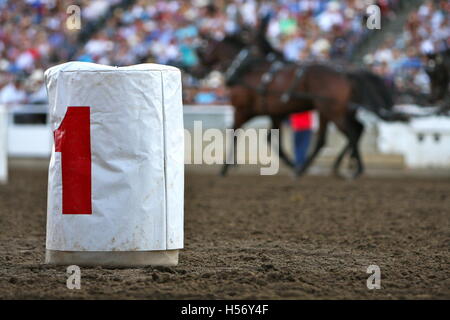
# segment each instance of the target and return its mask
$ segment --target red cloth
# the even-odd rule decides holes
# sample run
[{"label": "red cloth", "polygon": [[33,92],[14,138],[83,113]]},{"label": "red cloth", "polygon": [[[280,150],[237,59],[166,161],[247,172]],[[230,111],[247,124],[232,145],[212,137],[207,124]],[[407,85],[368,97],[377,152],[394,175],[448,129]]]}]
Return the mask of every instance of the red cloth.
[{"label": "red cloth", "polygon": [[292,129],[296,131],[309,130],[313,129],[312,128],[313,122],[312,112],[308,111],[307,112],[295,113],[290,115],[290,121]]}]

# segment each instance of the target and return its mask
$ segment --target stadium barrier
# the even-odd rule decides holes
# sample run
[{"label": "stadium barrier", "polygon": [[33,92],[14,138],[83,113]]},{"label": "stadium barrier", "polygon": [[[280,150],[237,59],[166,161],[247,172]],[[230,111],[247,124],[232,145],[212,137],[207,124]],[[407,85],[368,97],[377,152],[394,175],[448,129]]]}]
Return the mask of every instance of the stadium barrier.
[{"label": "stadium barrier", "polygon": [[0,184],[6,183],[8,178],[8,167],[7,146],[7,124],[8,126],[6,108],[2,105],[0,105]]},{"label": "stadium barrier", "polygon": [[[404,167],[413,169],[418,168],[450,168],[450,118],[442,116],[427,116],[413,119],[408,123],[390,123],[381,121],[371,113],[361,110],[358,114],[360,119],[365,125],[365,130],[360,144],[362,153],[372,164],[384,166]],[[9,109],[8,122],[8,156],[13,157],[39,157],[46,158],[50,156],[53,140],[49,124],[44,121],[37,124],[29,124],[18,121],[17,115],[30,114],[36,114],[47,118],[47,105],[23,105]],[[194,121],[202,121],[203,129],[212,128],[224,129],[232,127],[234,110],[232,106],[226,105],[184,105],[184,128],[190,132],[193,128]],[[341,133],[331,124],[329,131],[327,144],[321,153],[318,161],[330,161],[345,144],[345,140]],[[245,127],[270,128],[270,121],[267,117],[261,116],[250,121]],[[290,134],[284,134],[282,143],[288,153],[292,155],[292,138]],[[185,158],[194,151],[185,149]],[[288,126],[284,124],[284,130],[289,131]]]},{"label": "stadium barrier", "polygon": [[48,120],[48,105],[16,105],[8,108],[8,156],[13,157],[46,158],[50,156],[53,142],[53,138],[51,133],[51,129]]},{"label": "stadium barrier", "polygon": [[409,124],[401,123],[380,123],[378,126],[378,146],[381,153],[388,154],[400,154],[404,157],[405,166],[409,168],[450,167],[450,119],[446,117],[431,116],[422,118],[412,119]]}]

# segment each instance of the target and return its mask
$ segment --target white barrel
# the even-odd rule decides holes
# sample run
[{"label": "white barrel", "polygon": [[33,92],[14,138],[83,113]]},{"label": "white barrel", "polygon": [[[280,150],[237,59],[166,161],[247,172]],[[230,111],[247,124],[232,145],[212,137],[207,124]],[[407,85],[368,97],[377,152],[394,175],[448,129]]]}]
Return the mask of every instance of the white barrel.
[{"label": "white barrel", "polygon": [[45,77],[49,98],[49,115],[55,141],[49,168],[46,253],[46,262],[54,264],[105,265],[129,266],[140,265],[176,265],[178,261],[178,250],[183,248],[184,153],[184,140],[181,83],[181,74],[177,68],[153,64],[144,64],[126,67],[113,67],[81,62],[70,62],[47,69]]},{"label": "white barrel", "polygon": [[8,179],[8,163],[7,152],[8,148],[7,139],[7,113],[5,105],[0,105],[0,184],[5,184]]}]

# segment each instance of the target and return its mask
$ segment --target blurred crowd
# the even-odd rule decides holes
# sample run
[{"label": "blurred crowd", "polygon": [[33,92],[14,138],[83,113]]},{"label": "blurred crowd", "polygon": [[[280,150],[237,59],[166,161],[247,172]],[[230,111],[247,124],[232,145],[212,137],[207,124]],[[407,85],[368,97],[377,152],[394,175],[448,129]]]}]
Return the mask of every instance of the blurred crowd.
[{"label": "blurred crowd", "polygon": [[366,64],[372,67],[373,70],[382,75],[386,80],[394,85],[400,91],[411,91],[425,94],[429,94],[429,78],[425,72],[423,67],[426,62],[426,55],[431,53],[440,52],[450,48],[450,21],[449,17],[450,9],[450,2],[447,0],[442,0],[436,1],[428,0],[421,5],[418,9],[409,14],[407,21],[403,28],[403,32],[395,37],[391,36],[386,37],[385,42],[372,54],[366,55],[364,59]]},{"label": "blurred crowd", "polygon": [[[239,0],[222,0],[211,2],[207,0],[178,1],[148,0],[138,0],[126,8],[116,7],[103,26],[84,43],[79,42],[78,32],[69,30],[65,26],[67,15],[66,10],[69,5],[76,4],[81,7],[82,27],[89,21],[96,21],[121,0],[70,1],[66,0],[0,0],[0,103],[35,102],[45,101],[46,95],[43,83],[43,71],[50,66],[70,60],[77,60],[118,66],[149,62],[175,65],[179,67],[193,67],[199,62],[195,51],[202,33],[207,33],[219,39],[228,33],[238,32],[241,25],[255,26],[260,16],[270,13],[272,17],[267,34],[269,41],[284,54],[287,59],[294,61],[303,61],[307,59],[350,59],[358,43],[368,31],[364,23],[366,9],[369,4],[379,4],[383,18],[394,20],[400,0],[349,0],[345,1],[323,0],[279,0],[275,1]],[[430,0],[409,18],[402,39],[388,39],[382,48],[365,59],[374,69],[392,80],[404,65],[419,65],[415,61],[420,53],[437,49],[441,40],[448,37],[448,2],[444,0],[435,5]],[[185,80],[185,103],[198,103],[202,104],[226,102],[226,92],[218,74],[213,75],[203,82],[189,77]],[[424,81],[415,79],[414,83]]]},{"label": "blurred crowd", "polygon": [[[295,1],[291,0],[265,1],[248,0],[214,1],[214,5],[205,0],[183,1],[152,1],[139,0],[128,9],[116,12],[103,29],[94,35],[84,48],[79,60],[97,62],[102,64],[123,65],[144,62],[154,62],[188,68],[196,65],[198,60],[195,50],[199,43],[200,35],[205,33],[219,39],[228,33],[239,32],[242,25],[254,27],[258,24],[258,17],[270,13],[272,17],[268,28],[267,37],[274,46],[282,51],[288,60],[297,61],[308,59],[349,59],[355,46],[367,30],[364,25],[365,12],[367,5],[376,1],[357,0],[340,1],[318,0]],[[220,79],[220,75],[214,74],[205,81],[186,79],[185,92],[185,103],[220,103],[226,100],[226,92]],[[384,0],[375,2],[381,7],[383,16],[394,17],[397,0]]]},{"label": "blurred crowd", "polygon": [[76,58],[78,50],[78,30],[70,30],[65,26],[68,17],[67,8],[72,4],[78,5],[81,9],[81,18],[84,23],[94,21],[107,12],[111,6],[121,0],[96,0],[92,1],[86,0],[79,1],[61,0],[0,0],[0,103],[8,104],[19,103],[39,103],[47,100],[43,79],[45,69],[56,64]]},{"label": "blurred crowd", "polygon": [[[226,33],[238,32],[241,24],[255,26],[262,15],[270,12],[273,16],[268,31],[268,38],[284,52],[288,59],[297,61],[307,57],[333,58],[349,54],[354,43],[366,29],[362,23],[368,2],[375,2],[362,0],[337,1],[319,0],[294,1],[290,0],[268,1],[245,0],[217,1],[211,6],[207,0],[196,0],[187,2],[177,1],[153,1],[139,0],[127,10],[118,12],[108,22],[105,28],[97,33],[85,46],[81,59],[100,63],[121,65],[150,60],[160,63],[171,63],[189,67],[198,63],[194,50],[199,38],[199,34],[207,33],[221,39]],[[392,8],[397,0],[379,1],[383,9],[383,13],[393,13]]]}]

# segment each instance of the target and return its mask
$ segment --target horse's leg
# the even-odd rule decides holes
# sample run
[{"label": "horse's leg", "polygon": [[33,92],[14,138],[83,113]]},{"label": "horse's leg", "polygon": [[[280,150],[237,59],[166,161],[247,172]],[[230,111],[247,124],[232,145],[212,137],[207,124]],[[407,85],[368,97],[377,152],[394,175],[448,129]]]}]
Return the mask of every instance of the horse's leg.
[{"label": "horse's leg", "polygon": [[234,124],[233,128],[234,132],[233,137],[233,153],[228,153],[228,149],[226,146],[225,153],[226,160],[222,166],[220,173],[221,176],[226,176],[229,168],[229,166],[233,158],[233,164],[234,166],[235,159],[237,152],[237,137],[235,133],[236,130],[242,127],[242,126],[247,120],[251,118],[251,116],[250,116],[244,112],[241,108],[235,108],[234,120]]},{"label": "horse's leg", "polygon": [[[283,148],[282,141],[282,133],[283,131],[281,127],[282,118],[278,117],[271,117],[272,123],[272,128],[274,129],[278,129],[279,131],[279,136],[278,134],[279,140],[279,148],[278,146],[279,153],[279,157],[288,167],[293,168],[294,166],[293,162],[291,161],[285,153]],[[269,130],[267,137],[268,148],[271,148],[272,140],[271,130],[270,132]]]},{"label": "horse's leg", "polygon": [[[233,135],[233,146],[232,144],[233,149],[233,153],[228,153],[228,148],[225,149],[225,154],[226,160],[222,166],[220,173],[221,176],[226,176],[228,171],[231,160],[231,157],[235,157],[235,156],[237,152],[237,136],[235,135]],[[238,128],[234,128],[235,130]]]},{"label": "horse's leg", "polygon": [[359,150],[359,141],[363,132],[364,128],[363,124],[361,124],[355,117],[351,117],[350,122],[351,122],[349,136],[350,134],[350,140],[352,147],[351,159],[356,162],[356,170],[351,177],[354,179],[361,175],[364,171],[364,167]]},{"label": "horse's leg", "polygon": [[301,167],[295,168],[295,172],[297,176],[300,176],[306,172],[306,171],[312,163],[326,142],[326,135],[327,131],[328,119],[321,115],[319,115],[319,129],[318,131],[316,144],[313,150],[309,156],[307,158],[305,162]]},{"label": "horse's leg", "polygon": [[[335,161],[333,165],[333,174],[337,177],[341,177],[340,173],[339,172],[339,168],[343,159],[345,155],[351,148],[350,142],[347,142],[347,143],[341,151]],[[347,135],[346,136],[348,139]]]},{"label": "horse's leg", "polygon": [[346,117],[344,123],[336,122],[337,127],[344,133],[348,140],[348,142],[342,150],[338,156],[333,166],[333,171],[334,175],[338,177],[342,177],[339,172],[339,168],[342,161],[344,157],[347,152],[351,151],[351,159],[356,162],[357,168],[352,177],[353,178],[357,178],[364,170],[362,160],[359,151],[359,141],[363,131],[363,125],[357,120],[353,114]]}]

